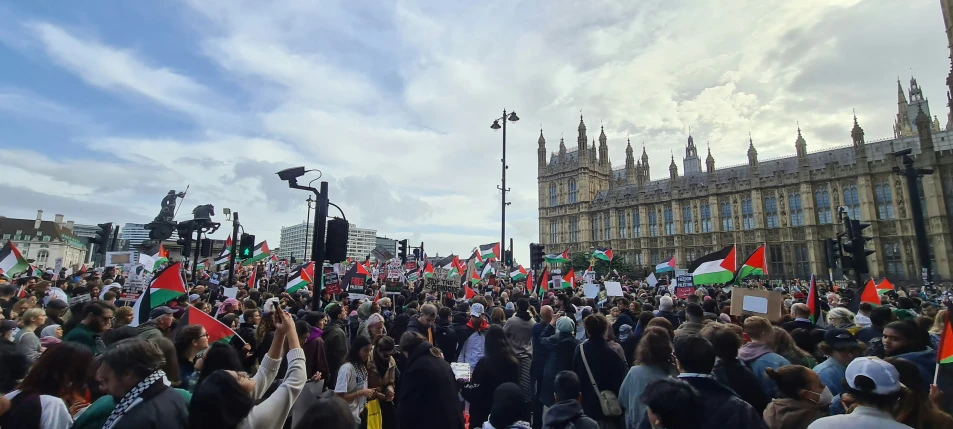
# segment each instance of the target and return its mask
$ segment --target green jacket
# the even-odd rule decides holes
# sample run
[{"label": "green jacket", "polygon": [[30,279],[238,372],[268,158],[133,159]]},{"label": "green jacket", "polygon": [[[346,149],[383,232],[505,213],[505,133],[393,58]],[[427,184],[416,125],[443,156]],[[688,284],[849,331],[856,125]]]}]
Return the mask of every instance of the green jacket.
[{"label": "green jacket", "polygon": [[[98,429],[103,427],[106,421],[116,405],[114,398],[110,395],[105,395],[94,402],[81,413],[75,420],[70,429]],[[176,388],[175,391],[182,395],[186,402],[190,402],[192,395],[188,391]]]},{"label": "green jacket", "polygon": [[80,323],[67,334],[66,334],[62,340],[76,343],[85,346],[97,356],[105,352],[105,345],[101,337],[97,334],[89,330],[86,325]]}]

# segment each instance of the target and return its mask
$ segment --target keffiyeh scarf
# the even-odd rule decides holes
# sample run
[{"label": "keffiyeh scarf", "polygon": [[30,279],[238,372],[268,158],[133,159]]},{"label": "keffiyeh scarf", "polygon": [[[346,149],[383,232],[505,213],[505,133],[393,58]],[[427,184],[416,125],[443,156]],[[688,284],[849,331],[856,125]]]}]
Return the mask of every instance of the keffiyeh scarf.
[{"label": "keffiyeh scarf", "polygon": [[161,382],[165,378],[165,374],[163,370],[158,370],[144,379],[125,395],[112,411],[102,429],[112,429],[115,424],[121,419],[126,412],[141,401],[140,395],[157,381]]}]

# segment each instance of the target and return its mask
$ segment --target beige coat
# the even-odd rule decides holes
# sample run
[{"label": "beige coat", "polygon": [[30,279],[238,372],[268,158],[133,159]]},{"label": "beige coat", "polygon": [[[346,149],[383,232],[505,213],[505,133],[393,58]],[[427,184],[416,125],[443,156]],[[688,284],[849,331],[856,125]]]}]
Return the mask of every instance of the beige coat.
[{"label": "beige coat", "polygon": [[771,429],[805,429],[816,420],[829,415],[828,407],[816,404],[802,399],[781,398],[772,400],[764,411],[763,416],[767,425]]}]

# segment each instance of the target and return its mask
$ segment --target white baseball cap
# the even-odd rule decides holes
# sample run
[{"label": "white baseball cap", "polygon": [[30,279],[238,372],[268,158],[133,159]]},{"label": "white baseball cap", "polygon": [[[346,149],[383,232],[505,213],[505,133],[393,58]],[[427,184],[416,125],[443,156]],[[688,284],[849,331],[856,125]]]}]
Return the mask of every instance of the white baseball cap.
[{"label": "white baseball cap", "polygon": [[[860,357],[853,360],[848,366],[845,373],[846,380],[850,388],[863,392],[872,393],[878,395],[886,395],[898,392],[901,388],[901,384],[899,380],[899,372],[894,366],[887,362],[875,357]],[[871,391],[857,387],[855,378],[859,376],[865,376],[874,382],[875,388]]]},{"label": "white baseball cap", "polygon": [[478,317],[482,316],[484,312],[484,307],[481,303],[476,303],[471,306],[470,311],[471,316]]}]

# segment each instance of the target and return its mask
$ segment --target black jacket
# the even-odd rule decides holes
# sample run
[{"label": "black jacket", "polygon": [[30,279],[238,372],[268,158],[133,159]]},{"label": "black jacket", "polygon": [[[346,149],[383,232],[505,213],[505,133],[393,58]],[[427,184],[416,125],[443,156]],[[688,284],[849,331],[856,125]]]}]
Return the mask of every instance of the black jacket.
[{"label": "black jacket", "polygon": [[720,382],[731,389],[743,400],[752,406],[759,415],[763,414],[765,409],[771,400],[760,387],[760,382],[754,374],[751,369],[738,359],[730,362],[724,360],[718,359],[713,369],[712,374]]},{"label": "black jacket", "polygon": [[618,396],[621,385],[628,371],[628,366],[612,348],[602,338],[591,338],[576,348],[573,358],[573,370],[578,375],[582,392],[582,406],[586,415],[597,421],[616,422],[617,427],[622,425],[622,417],[606,417],[603,413],[580,352],[584,351],[592,373],[599,391],[609,390]]},{"label": "black jacket", "polygon": [[466,383],[461,391],[462,397],[470,403],[469,414],[471,427],[481,427],[489,416],[493,400],[493,394],[497,387],[508,382],[519,384],[519,366],[518,361],[511,361],[501,358],[494,359],[484,356],[477,363],[471,376],[470,382]]},{"label": "black jacket", "polygon": [[405,350],[408,356],[401,375],[401,381],[397,386],[396,397],[398,426],[403,429],[429,429],[434,428],[463,429],[464,425],[461,405],[458,399],[459,389],[453,373],[448,363],[439,357],[439,351],[427,341],[410,350]]},{"label": "black jacket", "polygon": [[574,399],[556,402],[548,411],[543,419],[543,429],[598,429],[598,423],[584,414],[580,403]]},{"label": "black jacket", "polygon": [[[257,342],[255,332],[256,331],[255,326],[247,323],[241,323],[238,330],[236,332],[241,339],[246,343],[250,345],[252,351],[257,351]],[[256,357],[254,354],[250,357],[245,357],[246,353],[242,351],[241,347],[237,350],[240,362],[241,361],[246,372],[251,372],[256,362]]]},{"label": "black jacket", "polygon": [[532,329],[532,342],[533,352],[531,364],[531,374],[536,374],[541,375],[549,354],[548,350],[544,349],[540,346],[540,340],[545,329],[550,325],[544,322],[537,322]]},{"label": "black jacket", "polygon": [[449,363],[456,362],[457,358],[456,348],[457,346],[457,338],[451,324],[445,321],[436,320],[433,327],[436,345],[444,355],[444,359]]},{"label": "black jacket", "polygon": [[162,382],[157,382],[145,390],[140,396],[144,400],[131,409],[115,424],[114,429],[152,429],[181,428],[188,427],[188,405],[182,395],[175,390],[166,386]]},{"label": "black jacket", "polygon": [[681,321],[676,314],[669,311],[660,311],[657,317],[662,317],[666,319],[673,325],[673,329],[677,329],[681,325]]},{"label": "black jacket", "polygon": [[634,328],[636,324],[636,322],[633,318],[630,311],[626,309],[627,310],[621,311],[615,322],[612,326],[614,338],[618,339],[621,326],[626,324]]},{"label": "black jacket", "polygon": [[25,377],[31,365],[25,353],[14,343],[4,338],[0,338],[0,368],[4,368],[0,372],[0,392],[9,392],[15,389],[19,380]]},{"label": "black jacket", "polygon": [[[703,377],[688,377],[681,379],[693,386],[698,392],[703,403],[704,423],[699,429],[769,429],[763,418],[754,408],[739,397],[730,389],[714,379]],[[639,429],[653,429],[647,418],[640,423]]]},{"label": "black jacket", "polygon": [[[553,326],[547,324],[541,336],[540,347],[547,355],[543,370],[542,381],[538,395],[544,406],[551,406],[555,403],[554,394],[554,381],[557,374],[563,370],[573,370],[573,356],[578,343],[573,334],[569,333],[556,333]],[[622,377],[618,381],[621,385]],[[534,347],[534,355],[536,350]]]},{"label": "black jacket", "polygon": [[432,329],[424,327],[419,321],[417,317],[413,317],[409,322],[407,328],[405,332],[411,332],[416,333],[422,335],[429,343],[430,339],[430,334],[434,336],[433,340],[436,344],[436,336]]}]

